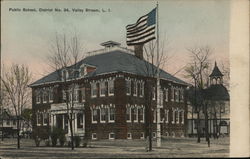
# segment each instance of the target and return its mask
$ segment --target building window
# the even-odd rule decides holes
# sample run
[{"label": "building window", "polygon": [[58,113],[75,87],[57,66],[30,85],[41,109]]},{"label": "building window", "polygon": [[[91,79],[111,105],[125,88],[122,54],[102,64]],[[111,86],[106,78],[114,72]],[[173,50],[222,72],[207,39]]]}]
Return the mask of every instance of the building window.
[{"label": "building window", "polygon": [[185,89],[181,88],[180,93],[180,102],[183,102],[184,100],[184,90]]},{"label": "building window", "polygon": [[115,133],[111,132],[113,133],[109,133],[109,139],[115,139]]},{"label": "building window", "polygon": [[152,134],[153,138],[156,138],[156,132],[153,132]]},{"label": "building window", "polygon": [[100,83],[100,96],[103,97],[106,95],[106,89],[107,91],[106,84],[104,81]]},{"label": "building window", "polygon": [[181,123],[184,124],[185,117],[184,112],[184,110],[182,110],[182,119]]},{"label": "building window", "polygon": [[175,101],[178,102],[179,102],[179,89],[177,87],[175,90]]},{"label": "building window", "polygon": [[156,88],[154,87],[152,87],[152,99],[155,100],[156,98]]},{"label": "building window", "polygon": [[43,103],[47,103],[48,99],[48,93],[45,89],[43,92]]},{"label": "building window", "polygon": [[36,94],[36,102],[38,105],[41,101],[40,91],[37,91]]},{"label": "building window", "polygon": [[108,80],[108,95],[110,96],[114,95],[114,80],[110,80],[109,82]]},{"label": "building window", "polygon": [[92,109],[92,123],[97,123],[97,109]]},{"label": "building window", "polygon": [[85,76],[87,73],[87,67],[84,65],[83,64],[80,68],[80,76]]},{"label": "building window", "polygon": [[10,125],[10,120],[8,119],[6,123],[6,125]]},{"label": "building window", "polygon": [[175,122],[175,109],[172,109],[172,124],[176,123]]},{"label": "building window", "polygon": [[38,113],[36,114],[37,120],[37,126],[40,126],[42,124],[42,120],[43,116],[42,113]]},{"label": "building window", "polygon": [[165,119],[166,123],[169,123],[169,110],[165,110]]},{"label": "building window", "polygon": [[165,89],[165,101],[168,102],[168,98],[169,92],[168,94],[168,89],[169,88]]},{"label": "building window", "polygon": [[160,101],[159,102],[160,106],[163,106],[163,99],[164,101],[163,96],[163,92],[164,91],[160,90],[160,97],[159,95],[160,99],[159,98]]},{"label": "building window", "polygon": [[131,133],[127,133],[127,139],[132,139],[132,134]]},{"label": "building window", "polygon": [[67,99],[67,94],[65,90],[62,91],[63,101],[66,101]]},{"label": "building window", "polygon": [[140,82],[138,83],[139,87],[139,96],[142,97],[144,96],[144,83],[142,82]]},{"label": "building window", "polygon": [[73,97],[73,101],[76,102],[80,101],[79,100],[79,89],[74,89]]},{"label": "building window", "polygon": [[96,133],[92,133],[92,139],[95,140],[97,139],[97,137]]},{"label": "building window", "polygon": [[163,123],[164,119],[164,112],[163,108],[160,108],[160,123]]},{"label": "building window", "polygon": [[107,115],[107,109],[105,108],[100,108],[100,123],[105,123],[106,121],[107,116],[106,118]]},{"label": "building window", "polygon": [[178,125],[179,123],[179,111],[177,109],[175,112],[175,121]]},{"label": "building window", "polygon": [[174,87],[172,85],[171,90],[171,101],[174,101]]},{"label": "building window", "polygon": [[13,125],[16,125],[16,120],[13,120]]},{"label": "building window", "polygon": [[68,79],[68,74],[67,70],[63,70],[62,73],[62,81],[66,81],[67,77]]},{"label": "building window", "polygon": [[109,122],[114,122],[115,120],[115,108],[111,107],[110,106],[108,110],[109,110],[108,114],[109,112]]},{"label": "building window", "polygon": [[92,83],[91,86],[91,96],[92,98],[97,97],[97,84],[96,83]]},{"label": "building window", "polygon": [[131,95],[131,80],[126,80],[126,95]]},{"label": "building window", "polygon": [[153,122],[156,123],[157,115],[156,109],[154,109],[153,112]]},{"label": "building window", "polygon": [[78,113],[77,116],[77,128],[83,128],[83,114],[82,113]]},{"label": "building window", "polygon": [[139,117],[140,122],[142,122],[143,124],[144,120],[144,108],[142,107],[138,109]]},{"label": "building window", "polygon": [[53,89],[52,87],[49,91],[49,102],[53,102],[53,97],[54,99],[53,94]]},{"label": "building window", "polygon": [[43,125],[47,125],[48,121],[48,113],[43,113]]},{"label": "building window", "polygon": [[84,102],[85,102],[85,88],[82,88],[81,91],[81,101]]},{"label": "building window", "polygon": [[137,93],[138,89],[137,91],[138,87],[137,82],[135,80],[133,83],[133,96],[137,96]]},{"label": "building window", "polygon": [[126,120],[127,122],[131,122],[131,107],[127,107],[126,110]]},{"label": "building window", "polygon": [[133,118],[134,122],[138,122],[138,108],[136,106],[133,110]]},{"label": "building window", "polygon": [[140,137],[140,139],[144,139],[145,137],[144,136],[144,132],[141,132]]}]

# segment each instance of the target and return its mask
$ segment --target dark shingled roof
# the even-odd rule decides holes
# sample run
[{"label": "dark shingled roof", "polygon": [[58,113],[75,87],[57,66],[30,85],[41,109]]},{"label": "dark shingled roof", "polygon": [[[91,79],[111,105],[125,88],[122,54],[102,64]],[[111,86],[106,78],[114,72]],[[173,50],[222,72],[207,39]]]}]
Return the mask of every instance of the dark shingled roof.
[{"label": "dark shingled roof", "polygon": [[209,77],[218,77],[223,76],[223,75],[217,66],[217,64],[215,61],[215,65],[213,70]]},{"label": "dark shingled roof", "polygon": [[[86,64],[91,65],[96,67],[96,70],[92,72],[87,74],[86,77],[91,77],[99,75],[104,74],[115,72],[123,72],[130,73],[143,76],[148,76],[148,73],[152,71],[152,65],[144,60],[142,60],[131,54],[125,53],[124,52],[120,50],[115,50],[117,51],[113,51],[96,55],[87,57],[82,60],[76,64],[76,68],[79,68],[82,64]],[[58,74],[58,72],[54,72],[38,80],[30,85],[31,87],[37,85],[45,83],[52,82],[60,81]],[[160,77],[164,79],[176,82],[184,85],[188,85],[187,83],[177,78],[162,70],[160,70]],[[155,70],[155,68],[157,67],[153,66]],[[150,71],[147,71],[148,68]]]},{"label": "dark shingled roof", "polygon": [[205,91],[206,100],[207,99],[217,101],[229,101],[229,94],[226,88],[221,84],[215,84],[217,85],[212,85],[203,91]]}]

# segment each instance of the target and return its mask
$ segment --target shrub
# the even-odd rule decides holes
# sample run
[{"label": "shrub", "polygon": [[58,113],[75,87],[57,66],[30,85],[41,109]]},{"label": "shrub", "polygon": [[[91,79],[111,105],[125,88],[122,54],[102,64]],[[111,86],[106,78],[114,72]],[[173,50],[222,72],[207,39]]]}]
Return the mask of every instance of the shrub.
[{"label": "shrub", "polygon": [[33,140],[34,138],[35,144],[38,148],[40,146],[40,142],[43,140],[45,140],[49,139],[49,134],[47,129],[44,129],[37,127],[33,130],[32,135]]},{"label": "shrub", "polygon": [[65,142],[66,142],[66,138],[64,133],[59,136],[59,140],[60,146],[64,146]]},{"label": "shrub", "polygon": [[74,136],[74,139],[75,147],[79,147],[80,145],[81,140],[80,136]]}]

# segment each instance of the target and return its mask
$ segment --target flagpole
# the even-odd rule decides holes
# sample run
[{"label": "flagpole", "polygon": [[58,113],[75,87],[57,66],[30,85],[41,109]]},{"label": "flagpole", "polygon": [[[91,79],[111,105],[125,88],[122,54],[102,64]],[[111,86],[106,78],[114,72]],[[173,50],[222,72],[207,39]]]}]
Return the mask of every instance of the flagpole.
[{"label": "flagpole", "polygon": [[157,0],[156,12],[157,18],[156,16],[157,38],[157,42],[156,40],[157,44],[157,110],[156,108],[157,112],[157,147],[161,147],[161,133],[160,116],[160,72],[159,67],[160,63],[159,58],[159,9],[158,2]]}]

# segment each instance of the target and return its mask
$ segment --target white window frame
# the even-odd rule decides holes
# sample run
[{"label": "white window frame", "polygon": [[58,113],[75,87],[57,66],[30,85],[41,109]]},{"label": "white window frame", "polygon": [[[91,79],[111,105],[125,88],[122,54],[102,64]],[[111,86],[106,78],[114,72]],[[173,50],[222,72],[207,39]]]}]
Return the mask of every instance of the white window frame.
[{"label": "white window frame", "polygon": [[166,110],[165,108],[165,122],[168,123],[169,123],[169,110],[168,109]]},{"label": "white window frame", "polygon": [[[108,122],[110,123],[114,123],[115,121],[115,107],[109,107],[108,110]],[[110,119],[111,113],[110,114],[111,111],[110,110],[111,108],[114,109],[114,120],[112,120]]]},{"label": "white window frame", "polygon": [[[109,139],[114,140],[115,139],[115,133],[111,132],[110,134],[109,132]],[[111,137],[111,133],[112,135],[113,133],[114,137]]]},{"label": "white window frame", "polygon": [[62,90],[62,96],[63,100],[67,101],[66,100],[67,98],[67,94],[65,90]]},{"label": "white window frame", "polygon": [[[127,139],[132,139],[132,133],[127,133]],[[129,137],[129,135],[130,135],[130,136]]]},{"label": "white window frame", "polygon": [[144,132],[141,132],[140,140],[141,139],[145,139],[145,137]]},{"label": "white window frame", "polygon": [[156,98],[156,87],[152,87],[152,100],[155,100]]},{"label": "white window frame", "polygon": [[91,111],[91,119],[93,120],[91,120],[94,125],[95,123],[96,125],[97,121],[98,120],[94,121],[94,111],[96,111],[96,115],[98,115],[97,109],[96,108],[92,108]]},{"label": "white window frame", "polygon": [[41,102],[41,95],[40,91],[37,91],[36,94],[36,104],[40,104]]},{"label": "white window frame", "polygon": [[[91,83],[91,97],[93,98],[97,97],[97,83]],[[94,93],[95,91],[95,95]]]},{"label": "white window frame", "polygon": [[152,132],[152,137],[155,138],[156,138],[156,132]]},{"label": "white window frame", "polygon": [[177,119],[176,123],[179,124],[180,122],[180,112],[181,111],[177,110]]},{"label": "white window frame", "polygon": [[[99,83],[100,88],[99,91],[100,97],[105,97],[106,93],[105,89],[106,89],[105,81],[103,81]],[[104,89],[104,94],[102,93],[102,89]]]},{"label": "white window frame", "polygon": [[37,114],[36,112],[36,116],[37,124],[36,122],[37,126],[41,126],[41,124],[39,122],[39,118],[41,117],[39,111]]},{"label": "white window frame", "polygon": [[[126,107],[126,122],[131,123],[131,107]],[[129,121],[127,118],[127,112],[129,109]]]},{"label": "white window frame", "polygon": [[[92,133],[92,140],[97,140],[97,134],[96,133]],[[94,136],[95,134],[95,138]]]},{"label": "white window frame", "polygon": [[174,91],[175,93],[174,88],[172,85],[171,90],[171,101],[174,101]]},{"label": "white window frame", "polygon": [[49,94],[48,99],[49,97],[49,102],[52,103],[53,101],[54,96],[53,92],[53,88],[50,88],[49,92],[48,96]]},{"label": "white window frame", "polygon": [[[131,80],[126,79],[126,95],[131,95]],[[129,91],[130,92],[127,91],[128,89]]]},{"label": "white window frame", "polygon": [[[82,88],[81,89],[81,101],[84,102],[85,102],[86,98],[85,87],[84,87]],[[84,97],[83,95],[84,93]]]},{"label": "white window frame", "polygon": [[73,97],[74,95],[73,101],[75,102],[79,102],[79,90],[80,89],[76,88],[74,90]]},{"label": "white window frame", "polygon": [[[48,94],[47,90],[45,90],[43,91],[43,103],[47,103],[48,102],[48,99],[46,99]],[[46,100],[45,100],[46,99]]]},{"label": "white window frame", "polygon": [[172,110],[172,124],[175,124],[175,111],[177,110],[173,109]]},{"label": "white window frame", "polygon": [[[136,105],[133,109],[133,122],[135,122],[133,123],[138,122],[138,107]],[[135,120],[134,118],[135,116],[136,118]],[[135,112],[136,112],[136,113],[135,114]]]},{"label": "white window frame", "polygon": [[[100,123],[105,123],[106,122],[106,115],[107,117],[106,110],[108,108],[103,107],[101,108],[100,109]],[[102,119],[102,110],[104,110],[105,118],[103,121]]]},{"label": "white window frame", "polygon": [[163,92],[164,91],[160,90],[160,96],[159,94],[160,100],[159,98],[160,102],[159,103],[161,107],[163,106],[164,96]]},{"label": "white window frame", "polygon": [[138,86],[137,81],[134,81],[133,84],[133,96],[137,96],[138,94]]},{"label": "white window frame", "polygon": [[153,111],[153,123],[156,123],[157,117],[157,113],[155,108]]},{"label": "white window frame", "polygon": [[177,87],[175,90],[175,102],[179,102],[179,89]]},{"label": "white window frame", "polygon": [[[110,80],[108,82],[108,95],[110,96],[114,96],[114,91],[115,91],[114,88],[114,79]],[[113,88],[113,93],[112,91],[111,93],[110,90],[112,90],[112,89],[109,88]]]},{"label": "white window frame", "polygon": [[43,113],[43,125],[46,126],[47,126],[47,124],[45,121],[45,117],[47,114],[47,121],[48,123],[48,113],[44,112],[46,113]]},{"label": "white window frame", "polygon": [[[142,119],[140,119],[140,122],[143,123],[145,122],[145,108],[144,107],[140,107],[142,108],[138,108],[142,110]],[[137,112],[139,113],[139,111]],[[141,114],[139,114],[139,115],[140,115]]]},{"label": "white window frame", "polygon": [[144,97],[144,82],[141,82],[141,93],[143,93],[139,95],[142,97]]},{"label": "white window frame", "polygon": [[184,119],[185,115],[185,111],[183,109],[182,111],[182,119],[181,124],[184,124],[185,120],[185,117]]},{"label": "white window frame", "polygon": [[170,100],[168,99],[169,97],[168,94],[169,96],[169,91],[168,93],[169,89],[167,87],[165,90],[165,101],[168,102]]},{"label": "white window frame", "polygon": [[163,114],[165,113],[163,111],[165,110],[162,108],[160,108],[160,123],[163,123],[164,121],[165,115],[163,115],[163,118],[162,115]]}]

